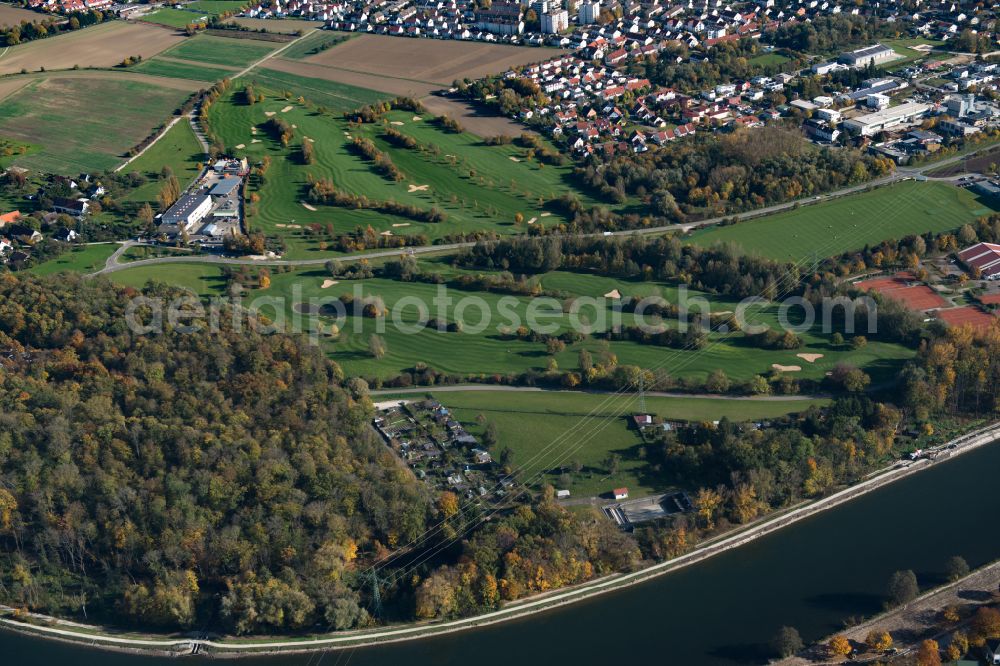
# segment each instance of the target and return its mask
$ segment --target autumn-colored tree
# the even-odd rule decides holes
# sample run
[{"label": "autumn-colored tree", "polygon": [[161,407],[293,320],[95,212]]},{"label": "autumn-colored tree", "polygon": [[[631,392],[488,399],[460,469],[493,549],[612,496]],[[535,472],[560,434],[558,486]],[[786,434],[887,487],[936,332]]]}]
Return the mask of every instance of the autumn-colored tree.
[{"label": "autumn-colored tree", "polygon": [[973,617],[970,627],[969,639],[970,643],[978,647],[983,645],[987,639],[988,640],[1000,637],[1000,610],[986,607],[980,607]]},{"label": "autumn-colored tree", "polygon": [[707,529],[713,529],[715,525],[715,518],[723,500],[722,495],[715,490],[707,488],[700,488],[694,500],[694,506],[696,510],[696,515],[700,524]]},{"label": "autumn-colored tree", "polygon": [[831,655],[836,656],[845,656],[851,653],[852,649],[853,649],[849,640],[845,636],[839,635],[830,639],[827,647]]},{"label": "autumn-colored tree", "polygon": [[965,633],[961,632],[955,632],[952,637],[946,650],[946,657],[950,662],[960,660],[965,656],[969,649],[969,640]]},{"label": "autumn-colored tree", "polygon": [[878,652],[883,652],[891,648],[893,644],[893,640],[889,632],[873,630],[866,635],[865,642],[869,649]]},{"label": "autumn-colored tree", "polygon": [[271,278],[269,273],[266,269],[262,269],[258,276],[258,289],[268,289],[271,284]]},{"label": "autumn-colored tree", "polygon": [[381,360],[387,352],[385,340],[380,336],[374,334],[369,337],[369,351],[374,358]]},{"label": "autumn-colored tree", "polygon": [[931,639],[927,639],[921,642],[917,653],[916,662],[917,666],[941,666],[942,662],[941,660],[939,644],[935,641]]},{"label": "autumn-colored tree", "polygon": [[439,510],[446,519],[451,517],[458,513],[459,505],[458,498],[455,493],[448,491],[444,491],[439,494],[437,505]]}]

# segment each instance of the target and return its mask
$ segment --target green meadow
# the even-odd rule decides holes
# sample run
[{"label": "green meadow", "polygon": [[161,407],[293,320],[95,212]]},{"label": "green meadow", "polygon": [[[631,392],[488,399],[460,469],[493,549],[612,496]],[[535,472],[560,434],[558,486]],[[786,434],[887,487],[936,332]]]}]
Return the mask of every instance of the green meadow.
[{"label": "green meadow", "polygon": [[[143,139],[157,126],[167,121],[188,96],[187,92],[109,75],[106,79],[63,77],[54,74],[51,78],[35,80],[0,102],[0,124],[4,137],[33,145],[38,150],[15,158],[13,163],[33,170],[64,174],[71,174],[112,169],[123,161],[123,154]],[[86,99],[87,113],[81,113],[80,99]]]},{"label": "green meadow", "polygon": [[[352,310],[340,323],[339,335],[332,339],[328,333],[334,317],[316,317],[327,333],[319,337],[326,350],[349,374],[383,379],[411,370],[419,360],[441,372],[484,376],[545,370],[552,358],[561,370],[578,370],[580,349],[587,349],[596,358],[606,350],[614,354],[619,364],[663,369],[676,378],[701,382],[715,369],[721,368],[736,382],[772,372],[774,364],[801,367],[790,375],[819,381],[841,361],[862,367],[878,382],[891,378],[914,353],[901,345],[872,341],[859,350],[831,344],[830,337],[817,327],[802,334],[804,347],[794,350],[770,350],[748,346],[742,333],[711,332],[708,345],[699,350],[681,350],[626,341],[607,341],[590,336],[551,356],[543,343],[515,339],[507,333],[528,320],[528,307],[539,308],[538,322],[551,325],[553,335],[572,329],[581,319],[563,312],[558,300],[549,308],[529,297],[464,290],[452,284],[447,293],[454,301],[442,319],[465,322],[463,332],[445,332],[417,327],[418,311],[411,298],[427,304],[430,318],[437,317],[438,285],[378,278],[343,282],[321,288],[329,276],[323,268],[302,269],[286,273],[272,271],[270,289],[253,291],[249,297],[283,297],[285,321],[292,322],[297,318],[292,303],[350,295],[362,298],[380,296],[393,316],[377,319],[355,316]],[[604,331],[616,321],[626,326],[636,323],[634,315],[618,312],[612,300],[600,298],[617,288],[625,297],[658,294],[670,302],[681,302],[681,293],[676,286],[652,282],[635,282],[580,273],[557,271],[541,276],[542,287],[574,296],[591,296],[599,302],[582,308],[580,313],[596,331]],[[696,299],[703,299],[714,312],[736,311],[736,301],[693,291],[685,296],[693,311],[697,309]],[[778,305],[770,304],[745,310],[748,323],[778,327]],[[420,260],[426,271],[454,278],[458,272],[449,270],[441,260]],[[369,353],[369,338],[376,333],[386,342],[386,355],[378,360]],[[475,296],[489,310],[489,326],[485,326],[479,303],[467,304],[461,313],[455,311],[463,296]],[[823,355],[811,363],[797,356],[801,353]],[[310,318],[299,317],[300,327],[308,329]],[[393,312],[393,308],[405,297],[404,306]],[[676,320],[666,320],[667,327],[677,327]],[[273,309],[264,312],[271,318]]]},{"label": "green meadow", "polygon": [[104,267],[106,261],[119,246],[115,243],[100,243],[96,244],[75,246],[73,249],[55,258],[30,268],[29,271],[38,275],[48,275],[65,271],[83,273],[91,273]]},{"label": "green meadow", "polygon": [[108,274],[108,279],[115,283],[140,289],[151,282],[160,282],[185,289],[200,297],[218,296],[224,292],[225,280],[218,265],[206,263],[170,263],[138,266]]},{"label": "green meadow", "polygon": [[242,68],[262,58],[279,47],[279,43],[245,39],[239,39],[200,34],[188,39],[160,54],[160,56],[183,60]]},{"label": "green meadow", "polygon": [[147,183],[131,191],[125,199],[136,202],[151,202],[154,206],[162,185],[159,181],[164,167],[169,167],[183,187],[188,185],[199,175],[201,166],[207,157],[203,152],[191,126],[186,118],[182,118],[140,156],[126,167],[127,172],[138,172],[148,179]]},{"label": "green meadow", "polygon": [[155,58],[134,66],[129,70],[156,76],[161,76],[169,78],[185,79],[210,83],[219,81],[232,75],[235,71],[216,67],[209,67],[195,63],[166,60]]},{"label": "green meadow", "polygon": [[[295,101],[299,89],[289,84],[290,100],[277,95],[254,73],[234,85],[234,92],[211,107],[210,126],[230,150],[258,162],[265,154],[273,159],[264,184],[259,190],[258,214],[250,220],[253,227],[286,239],[288,258],[309,258],[321,252],[317,242],[304,229],[308,224],[334,225],[335,235],[370,225],[381,234],[425,234],[432,240],[450,235],[489,230],[505,233],[525,233],[531,224],[550,224],[567,221],[549,208],[548,202],[571,190],[571,166],[547,166],[526,159],[525,150],[514,145],[488,146],[471,134],[446,132],[426,117],[407,112],[391,112],[385,117],[388,126],[417,141],[417,149],[398,148],[386,142],[383,124],[352,125],[339,116],[321,114],[306,90],[306,104]],[[447,214],[446,222],[426,223],[370,211],[321,206],[312,211],[305,204],[310,178],[331,180],[338,189],[378,200],[390,200],[427,210],[435,206]],[[377,173],[371,164],[355,153],[350,143],[356,134],[370,139],[390,157],[406,178],[397,183]],[[294,127],[295,135],[287,149],[265,130],[265,122],[275,114]],[[264,102],[246,106],[242,100],[242,84],[253,80],[268,96]],[[297,157],[303,141],[312,142],[315,164],[303,165]],[[599,203],[581,194],[586,206]],[[523,223],[514,223],[519,213]]]},{"label": "green meadow", "polygon": [[823,258],[854,250],[889,239],[897,239],[914,234],[950,231],[993,211],[988,204],[968,191],[945,182],[924,181],[904,181],[895,184],[806,206],[758,219],[696,231],[690,235],[690,242],[706,246],[717,243],[735,243],[747,252],[780,260],[803,261]]},{"label": "green meadow", "polygon": [[[575,497],[595,496],[624,485],[635,496],[669,489],[651,473],[648,461],[641,455],[642,442],[637,432],[629,423],[630,415],[641,411],[638,395],[608,395],[577,392],[527,392],[493,391],[435,392],[430,388],[428,392],[450,409],[472,434],[481,436],[489,423],[496,427],[498,443],[493,452],[507,446],[513,454],[512,463],[536,486],[546,483],[569,489]],[[788,400],[770,401],[646,396],[646,412],[666,419],[696,422],[708,422],[726,418],[737,421],[773,418],[807,410],[810,406],[827,404],[827,400]],[[620,457],[617,473],[610,474],[606,461],[611,454]],[[581,463],[582,471],[569,474],[570,484],[560,475],[575,462]]]}]

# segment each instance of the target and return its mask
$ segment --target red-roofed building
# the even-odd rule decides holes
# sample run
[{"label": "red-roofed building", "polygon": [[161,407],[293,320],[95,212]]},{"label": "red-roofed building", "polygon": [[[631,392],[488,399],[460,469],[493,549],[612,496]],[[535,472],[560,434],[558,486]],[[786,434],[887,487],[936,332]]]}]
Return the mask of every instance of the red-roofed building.
[{"label": "red-roofed building", "polygon": [[979,243],[957,253],[959,258],[970,270],[977,270],[984,279],[1000,279],[1000,245],[989,243]]},{"label": "red-roofed building", "polygon": [[614,499],[619,500],[628,499],[628,489],[623,487],[624,488],[617,488],[613,490]]},{"label": "red-roofed building", "polygon": [[18,222],[21,217],[21,213],[18,211],[14,211],[12,212],[0,215],[0,229],[8,224],[13,224]]}]

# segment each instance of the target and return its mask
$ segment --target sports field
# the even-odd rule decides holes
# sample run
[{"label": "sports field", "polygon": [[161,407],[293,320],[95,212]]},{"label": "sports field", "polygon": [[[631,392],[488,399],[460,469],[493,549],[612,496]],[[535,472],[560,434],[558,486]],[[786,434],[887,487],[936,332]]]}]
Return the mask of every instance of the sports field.
[{"label": "sports field", "polygon": [[248,0],[197,0],[184,6],[188,9],[197,12],[202,12],[213,15],[219,15],[227,12],[234,13],[238,12],[251,4]]},{"label": "sports field", "polygon": [[997,322],[997,318],[991,314],[989,314],[974,306],[966,306],[964,307],[953,308],[936,312],[936,316],[950,325],[958,327],[968,325],[978,329],[985,329],[995,325]]},{"label": "sports field", "polygon": [[299,31],[307,31],[315,29],[321,26],[323,22],[299,19],[263,19],[243,17],[235,17],[227,21],[252,30],[264,30],[268,32],[286,34],[293,34]]},{"label": "sports field", "polygon": [[159,180],[162,169],[166,166],[170,168],[183,187],[193,181],[200,171],[199,166],[207,159],[188,121],[184,118],[176,123],[163,136],[138,158],[125,167],[124,172],[139,172],[148,179],[147,183],[129,192],[125,200],[136,202],[150,202],[155,209],[157,196],[163,184]]},{"label": "sports field", "polygon": [[[435,392],[428,390],[443,404],[475,435],[481,436],[485,428],[477,417],[482,416],[496,427],[499,444],[492,449],[495,456],[502,447],[509,447],[513,453],[513,465],[522,471],[535,487],[547,482],[561,488],[560,475],[577,460],[583,467],[581,473],[571,474],[569,488],[575,497],[595,496],[625,485],[633,495],[668,490],[649,471],[649,463],[640,453],[641,441],[636,431],[628,425],[628,416],[641,410],[638,395],[613,396],[575,392],[524,392],[490,391]],[[663,418],[696,422],[718,420],[724,417],[738,421],[772,418],[806,410],[812,405],[827,404],[825,400],[773,401],[646,397],[646,412]],[[606,461],[610,453],[620,457],[619,469],[615,475],[609,474]]]},{"label": "sports field", "polygon": [[119,21],[110,21],[100,25],[10,47],[0,59],[0,74],[19,73],[23,68],[33,73],[44,67],[46,71],[70,69],[75,66],[108,68],[119,64],[127,56],[139,55],[147,59],[184,40],[184,35],[152,25]]},{"label": "sports field", "polygon": [[915,277],[908,273],[902,273],[892,276],[875,278],[858,282],[853,285],[857,288],[867,291],[872,290],[902,302],[910,309],[920,312],[932,309],[948,307],[949,303],[942,297],[925,284],[915,284]]},{"label": "sports field", "polygon": [[[35,80],[0,103],[0,123],[6,136],[37,146],[38,152],[14,160],[16,164],[32,169],[56,173],[73,174],[113,168],[122,161],[122,155],[146,136],[157,126],[167,121],[188,96],[185,91],[143,83],[109,74],[104,78],[68,77],[55,76]],[[86,99],[87,113],[81,113],[80,104]]]},{"label": "sports field", "polygon": [[911,234],[953,230],[993,211],[989,206],[970,192],[947,183],[930,181],[906,181],[870,191],[811,205],[759,219],[693,232],[690,241],[705,246],[717,243],[735,243],[748,252],[783,260],[799,261],[824,258],[857,249],[887,239],[898,239]]},{"label": "sports field", "polygon": [[184,28],[188,25],[205,22],[212,13],[201,11],[192,11],[177,9],[170,7],[164,7],[142,17],[142,21],[180,29]]}]

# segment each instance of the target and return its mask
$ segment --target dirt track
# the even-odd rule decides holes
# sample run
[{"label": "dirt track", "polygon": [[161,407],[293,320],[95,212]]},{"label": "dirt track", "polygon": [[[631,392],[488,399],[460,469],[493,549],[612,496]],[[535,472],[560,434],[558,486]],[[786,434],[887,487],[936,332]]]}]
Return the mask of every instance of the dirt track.
[{"label": "dirt track", "polygon": [[184,40],[185,36],[174,30],[150,25],[114,21],[45,39],[37,40],[9,48],[0,59],[0,74],[13,74],[25,69],[35,73],[43,66],[46,70],[69,69],[75,66],[84,67],[113,67],[128,56],[141,55],[145,60]]}]

